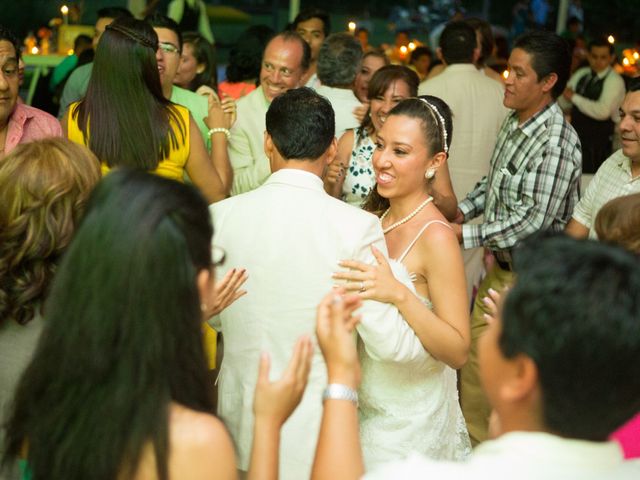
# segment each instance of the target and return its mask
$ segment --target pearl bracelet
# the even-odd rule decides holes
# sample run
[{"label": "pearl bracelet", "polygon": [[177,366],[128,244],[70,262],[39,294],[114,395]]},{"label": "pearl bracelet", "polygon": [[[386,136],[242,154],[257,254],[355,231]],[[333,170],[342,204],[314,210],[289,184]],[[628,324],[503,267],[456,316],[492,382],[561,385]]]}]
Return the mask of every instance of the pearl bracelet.
[{"label": "pearl bracelet", "polygon": [[322,398],[323,402],[328,399],[345,400],[351,401],[354,405],[358,406],[358,396],[357,392],[353,389],[345,385],[341,384],[328,384],[323,393]]},{"label": "pearl bracelet", "polygon": [[218,127],[217,128],[213,128],[208,131],[208,136],[210,136],[215,133],[224,133],[228,141],[230,137],[230,130],[226,128]]}]

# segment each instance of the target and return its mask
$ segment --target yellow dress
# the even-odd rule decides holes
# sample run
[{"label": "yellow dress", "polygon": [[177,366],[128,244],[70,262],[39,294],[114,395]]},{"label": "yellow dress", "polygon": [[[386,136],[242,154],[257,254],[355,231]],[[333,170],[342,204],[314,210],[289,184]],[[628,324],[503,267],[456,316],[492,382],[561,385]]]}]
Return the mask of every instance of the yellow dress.
[{"label": "yellow dress", "polygon": [[[160,176],[182,182],[186,163],[190,150],[189,121],[189,109],[180,105],[174,105],[178,112],[186,129],[183,143],[176,148],[171,148],[168,158],[161,160],[156,169],[150,172]],[[68,139],[75,143],[87,145],[89,139],[85,137],[78,124],[77,119],[73,114],[78,106],[79,102],[71,104],[69,111],[67,129],[67,133]],[[102,162],[101,168],[103,175],[109,172],[110,168],[106,163]],[[172,126],[178,131],[177,125],[172,122]]]},{"label": "yellow dress", "polygon": [[[186,129],[184,142],[176,148],[172,148],[168,158],[161,160],[156,169],[151,172],[160,176],[178,181],[183,182],[185,167],[190,150],[189,121],[189,109],[180,105],[174,105],[179,113]],[[216,366],[217,336],[217,332],[204,322],[203,329],[204,342],[209,362],[209,368],[213,370]],[[68,139],[75,143],[86,145],[88,144],[88,140],[80,129],[77,121],[77,117],[74,119],[73,113],[78,106],[78,102],[71,104],[68,117],[67,132]],[[110,167],[103,162],[101,166],[103,176],[110,171]]]}]

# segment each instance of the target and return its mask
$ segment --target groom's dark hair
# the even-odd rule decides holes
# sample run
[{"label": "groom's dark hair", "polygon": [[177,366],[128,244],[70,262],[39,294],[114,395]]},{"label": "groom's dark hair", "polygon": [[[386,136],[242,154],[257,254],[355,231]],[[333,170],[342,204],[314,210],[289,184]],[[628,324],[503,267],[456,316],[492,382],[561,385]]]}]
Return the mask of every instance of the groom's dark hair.
[{"label": "groom's dark hair", "polygon": [[535,362],[541,394],[542,417],[545,427],[563,437],[595,441],[602,441],[640,409],[640,263],[637,257],[617,247],[602,244],[592,240],[577,240],[562,235],[542,239],[538,236],[525,242],[525,247],[515,251],[516,283],[505,298],[499,347],[505,357],[527,356]]},{"label": "groom's dark hair", "polygon": [[319,158],[327,151],[335,136],[335,116],[330,102],[308,87],[294,88],[276,97],[272,102],[266,114],[266,129],[277,149],[284,159],[289,160],[303,159],[314,160]]}]

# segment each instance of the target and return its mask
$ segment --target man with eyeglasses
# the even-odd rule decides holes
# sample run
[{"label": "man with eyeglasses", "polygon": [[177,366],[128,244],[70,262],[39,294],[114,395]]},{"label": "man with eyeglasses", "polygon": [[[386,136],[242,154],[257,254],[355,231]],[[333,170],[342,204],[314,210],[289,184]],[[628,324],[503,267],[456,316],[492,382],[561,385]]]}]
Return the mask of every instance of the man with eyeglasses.
[{"label": "man with eyeglasses", "polygon": [[229,157],[234,173],[231,195],[236,195],[253,190],[261,185],[271,174],[270,164],[264,152],[263,144],[265,128],[265,115],[273,99],[289,90],[300,86],[304,74],[310,65],[311,51],[309,46],[297,32],[285,31],[272,38],[265,48],[260,75],[260,86],[237,102],[237,120],[231,130]]}]

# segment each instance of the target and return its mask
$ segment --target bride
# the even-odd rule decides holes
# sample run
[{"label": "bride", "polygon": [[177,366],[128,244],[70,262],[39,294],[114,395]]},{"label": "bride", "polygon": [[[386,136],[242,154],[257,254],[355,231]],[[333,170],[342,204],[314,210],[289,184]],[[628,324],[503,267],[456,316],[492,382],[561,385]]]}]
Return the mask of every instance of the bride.
[{"label": "bride", "polygon": [[380,216],[393,269],[404,266],[414,282],[411,289],[394,278],[390,263],[373,247],[378,266],[347,260],[339,264],[350,270],[336,273],[334,278],[345,280],[347,290],[358,291],[363,299],[371,299],[394,304],[417,335],[425,350],[423,357],[408,363],[385,362],[371,358],[360,341],[359,351],[362,368],[362,383],[360,389],[360,432],[366,469],[370,470],[378,464],[405,457],[413,450],[435,459],[460,460],[470,453],[469,439],[459,405],[455,370],[466,362],[470,342],[469,319],[463,262],[456,236],[429,196],[429,184],[446,160],[452,132],[451,113],[446,103],[434,96],[405,99],[392,109],[377,137],[373,162],[377,185],[362,207]]}]

